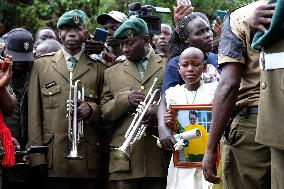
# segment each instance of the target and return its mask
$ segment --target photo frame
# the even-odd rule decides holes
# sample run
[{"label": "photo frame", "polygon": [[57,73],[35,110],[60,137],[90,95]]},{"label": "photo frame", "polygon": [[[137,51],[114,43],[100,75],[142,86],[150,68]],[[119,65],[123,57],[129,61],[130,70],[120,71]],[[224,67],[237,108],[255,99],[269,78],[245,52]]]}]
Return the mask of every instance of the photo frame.
[{"label": "photo frame", "polygon": [[[197,104],[193,105],[171,105],[170,109],[176,121],[172,124],[172,128],[175,133],[183,135],[184,132],[189,133],[189,131],[196,131],[196,129],[202,134],[198,137],[190,139],[184,141],[185,146],[184,146],[179,150],[173,152],[173,156],[174,166],[177,167],[187,168],[190,167],[202,167],[202,162],[205,152],[207,144],[208,135],[210,131],[212,115],[212,111],[213,105],[211,104]],[[220,146],[218,146],[218,155],[217,166],[220,159]]]}]

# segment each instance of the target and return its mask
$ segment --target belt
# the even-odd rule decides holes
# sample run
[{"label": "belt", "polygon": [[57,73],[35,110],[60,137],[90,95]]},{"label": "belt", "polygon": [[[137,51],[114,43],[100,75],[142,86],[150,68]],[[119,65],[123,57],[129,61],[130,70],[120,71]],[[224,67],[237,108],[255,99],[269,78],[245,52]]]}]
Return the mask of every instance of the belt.
[{"label": "belt", "polygon": [[258,107],[257,106],[254,106],[250,107],[245,107],[242,109],[241,110],[238,114],[238,115],[242,116],[246,116],[247,117],[249,115],[254,114],[258,114]]},{"label": "belt", "polygon": [[264,52],[260,53],[259,61],[260,63],[260,68],[264,70],[270,70],[279,69],[283,69],[284,67],[284,63],[283,59],[284,55],[284,52],[276,53],[265,53]]}]

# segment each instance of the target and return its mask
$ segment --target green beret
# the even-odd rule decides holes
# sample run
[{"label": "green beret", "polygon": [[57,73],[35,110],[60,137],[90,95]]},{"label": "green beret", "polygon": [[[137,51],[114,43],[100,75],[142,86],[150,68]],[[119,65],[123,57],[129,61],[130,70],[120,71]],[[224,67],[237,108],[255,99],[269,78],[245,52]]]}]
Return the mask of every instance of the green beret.
[{"label": "green beret", "polygon": [[144,33],[147,34],[148,34],[148,28],[146,23],[143,19],[135,17],[133,17],[127,20],[115,31],[114,36],[115,39],[130,39],[140,35]]},{"label": "green beret", "polygon": [[283,15],[284,9],[284,1],[280,0],[280,1],[275,0],[271,0],[267,3],[271,4],[276,3],[275,11],[273,15],[272,20],[267,32],[265,33],[260,31],[256,32],[256,33],[253,38],[252,44],[251,46],[256,49],[261,49],[261,47],[266,47],[272,44],[276,41],[282,38],[284,30],[282,28],[282,24],[284,17],[284,13]]},{"label": "green beret", "polygon": [[71,26],[84,26],[86,23],[87,18],[85,13],[83,11],[75,9],[76,10],[72,10],[65,13],[60,17],[57,23],[57,28],[59,28],[64,25]]}]

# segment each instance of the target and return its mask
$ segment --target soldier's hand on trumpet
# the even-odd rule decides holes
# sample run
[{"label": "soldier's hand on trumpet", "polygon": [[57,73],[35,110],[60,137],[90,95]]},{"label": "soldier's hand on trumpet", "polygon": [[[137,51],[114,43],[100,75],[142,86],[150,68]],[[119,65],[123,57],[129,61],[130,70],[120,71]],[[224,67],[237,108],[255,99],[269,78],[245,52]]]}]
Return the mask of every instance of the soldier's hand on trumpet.
[{"label": "soldier's hand on trumpet", "polygon": [[140,91],[130,91],[128,95],[128,98],[131,105],[135,107],[139,107],[138,106],[140,103],[141,102],[145,99],[145,95]]},{"label": "soldier's hand on trumpet", "polygon": [[93,112],[93,111],[89,105],[87,105],[89,104],[81,100],[78,100],[78,112],[77,117],[78,115],[78,121],[86,120],[90,118]]}]

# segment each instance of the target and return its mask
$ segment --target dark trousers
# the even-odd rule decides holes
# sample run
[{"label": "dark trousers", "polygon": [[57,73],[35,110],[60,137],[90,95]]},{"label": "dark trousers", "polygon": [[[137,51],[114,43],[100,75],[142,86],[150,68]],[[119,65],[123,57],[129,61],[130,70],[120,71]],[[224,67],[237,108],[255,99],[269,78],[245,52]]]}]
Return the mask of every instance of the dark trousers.
[{"label": "dark trousers", "polygon": [[35,189],[40,188],[41,185],[42,187],[42,178],[35,174],[33,174],[33,172],[31,168],[28,164],[16,164],[16,165],[10,168],[3,168],[2,171],[2,189],[15,189],[24,188]]},{"label": "dark trousers", "polygon": [[47,177],[44,185],[44,189],[86,189],[106,189],[106,187],[105,180],[101,179],[85,178],[67,178],[49,177],[48,179]]},{"label": "dark trousers", "polygon": [[284,175],[284,150],[276,149],[278,148],[272,148],[271,146],[271,176],[272,174],[271,181],[271,188],[273,189],[277,189],[284,188],[284,179],[283,181]]},{"label": "dark trousers", "polygon": [[123,180],[115,181],[111,181],[110,186],[111,184],[111,189],[165,189],[166,187],[166,178],[140,178],[136,179]]}]

